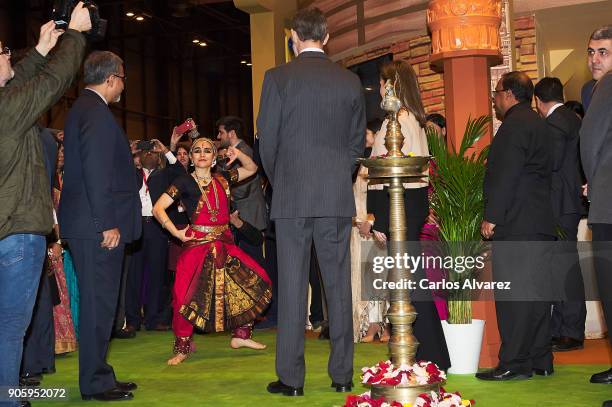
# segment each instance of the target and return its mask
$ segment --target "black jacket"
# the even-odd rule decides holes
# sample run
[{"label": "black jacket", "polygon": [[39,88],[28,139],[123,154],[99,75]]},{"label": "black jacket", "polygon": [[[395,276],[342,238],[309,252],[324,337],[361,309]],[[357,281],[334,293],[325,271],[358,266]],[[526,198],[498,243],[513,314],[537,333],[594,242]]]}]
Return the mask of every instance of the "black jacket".
[{"label": "black jacket", "polygon": [[556,218],[569,214],[580,214],[584,212],[581,196],[581,175],[579,151],[579,134],[581,121],[573,111],[562,105],[555,109],[553,113],[548,116],[546,120],[549,130],[548,135],[552,150],[553,163],[552,168],[552,200],[553,212]]},{"label": "black jacket", "polygon": [[494,238],[531,234],[555,235],[554,219],[551,206],[552,150],[548,138],[546,122],[534,111],[528,103],[521,103],[510,108],[504,118],[503,122],[491,143],[484,182],[484,219],[496,225]]},{"label": "black jacket", "polygon": [[86,89],[76,101],[69,112],[65,123],[64,148],[65,159],[64,172],[64,180],[59,209],[59,219],[62,237],[82,239],[101,239],[103,231],[119,227],[122,243],[128,243],[139,238],[141,231],[141,205],[130,146],[127,138],[104,101],[95,93]]}]

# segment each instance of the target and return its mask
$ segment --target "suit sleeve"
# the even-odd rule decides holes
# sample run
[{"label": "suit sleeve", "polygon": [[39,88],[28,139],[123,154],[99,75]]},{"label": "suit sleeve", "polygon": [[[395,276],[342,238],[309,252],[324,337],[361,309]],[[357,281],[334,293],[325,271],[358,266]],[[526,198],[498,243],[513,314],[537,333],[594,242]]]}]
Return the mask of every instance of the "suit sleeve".
[{"label": "suit sleeve", "polygon": [[513,201],[513,197],[526,160],[526,149],[520,144],[523,136],[521,129],[514,126],[506,128],[502,135],[498,133],[495,137],[489,154],[484,184],[484,198],[485,204],[484,219],[496,225],[503,225],[505,221],[505,215]]},{"label": "suit sleeve", "polygon": [[580,134],[580,146],[583,169],[588,182],[592,182],[599,163],[599,155],[612,129],[612,101],[612,74],[608,74],[601,79],[594,94],[581,127]]},{"label": "suit sleeve", "polygon": [[259,140],[260,157],[266,174],[272,186],[279,141],[279,134],[281,122],[281,115],[282,103],[279,91],[276,83],[269,70],[267,71],[264,78],[262,93],[260,103],[260,108],[257,120],[257,129]]},{"label": "suit sleeve", "polygon": [[82,118],[83,122],[80,129],[80,150],[85,188],[92,212],[95,227],[98,233],[118,227],[112,195],[112,182],[114,170],[112,164],[115,160],[118,136],[117,129],[110,112],[102,110],[102,108],[97,108],[87,113],[86,117]]},{"label": "suit sleeve", "polygon": [[27,62],[22,67],[23,79],[17,78],[17,82],[8,86],[0,100],[0,108],[3,118],[0,122],[0,136],[11,135],[18,137],[24,134],[26,130],[32,127],[43,113],[58,101],[71,84],[80,66],[85,50],[85,37],[80,33],[69,29],[61,38],[57,50],[46,64],[39,70],[33,66],[43,62],[38,59],[43,57],[31,54],[26,58],[32,58],[31,62]]},{"label": "suit sleeve", "polygon": [[568,140],[567,132],[563,128],[564,121],[556,120],[554,121],[549,121],[547,126],[552,152],[552,171],[556,172],[560,171],[564,161],[566,147]]},{"label": "suit sleeve", "polygon": [[359,164],[356,160],[363,156],[365,145],[366,119],[365,110],[365,97],[359,85],[359,90],[353,105],[353,115],[351,125],[349,147],[350,155],[352,166],[352,173],[357,169]]}]

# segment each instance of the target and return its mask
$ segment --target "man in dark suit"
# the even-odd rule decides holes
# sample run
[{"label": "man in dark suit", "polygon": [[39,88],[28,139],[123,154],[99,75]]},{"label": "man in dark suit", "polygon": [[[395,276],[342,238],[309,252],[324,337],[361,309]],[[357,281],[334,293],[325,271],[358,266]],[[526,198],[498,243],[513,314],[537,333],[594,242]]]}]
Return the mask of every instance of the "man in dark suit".
[{"label": "man in dark suit", "polygon": [[[142,168],[137,170],[137,177],[142,210],[142,237],[133,243],[125,293],[126,315],[126,330],[132,332],[139,330],[143,321],[147,330],[168,331],[171,325],[165,319],[164,307],[168,302],[165,297],[170,293],[165,291],[167,276],[167,267],[169,235],[153,217],[152,208],[156,201],[169,185],[163,173],[161,177],[155,177],[159,173],[171,168],[176,173],[173,167],[178,165],[182,171],[182,165],[177,163],[176,157],[158,140],[154,139],[149,142],[149,149],[138,152]],[[164,155],[168,161],[170,168],[160,169],[161,160],[160,154]],[[146,285],[142,284],[146,279]]]},{"label": "man in dark suit", "polygon": [[476,374],[478,379],[495,381],[530,378],[533,374],[550,375],[553,371],[550,337],[550,303],[539,295],[549,282],[546,265],[550,260],[550,248],[544,242],[554,240],[554,222],[551,205],[552,158],[546,123],[531,107],[533,85],[530,78],[523,72],[511,72],[503,75],[497,84],[493,97],[497,116],[502,119],[502,123],[490,147],[484,183],[484,219],[481,226],[483,237],[503,243],[494,246],[493,257],[493,275],[497,281],[510,281],[512,290],[508,293],[495,292],[497,317],[502,344],[499,353],[499,366],[490,371]]},{"label": "man in dark suit", "polygon": [[278,328],[276,354],[276,370],[279,380],[268,385],[268,392],[293,396],[302,395],[305,371],[304,356],[304,338],[311,245],[315,245],[327,298],[331,350],[328,368],[335,391],[350,391],[352,387],[353,365],[353,346],[349,249],[351,219],[355,212],[351,175],[363,153],[365,128],[365,102],[358,77],[332,62],[322,50],[329,37],[325,17],[318,8],[299,10],[292,22],[292,41],[296,59],[288,64],[269,70],[265,75],[257,124],[262,162],[274,190],[271,212],[276,228],[279,276],[278,299]]},{"label": "man in dark suit", "polygon": [[612,25],[607,25],[595,30],[590,37],[587,52],[588,55],[587,62],[588,67],[592,75],[592,79],[585,83],[581,90],[581,98],[584,109],[588,110],[597,82],[608,72],[612,69],[612,59],[609,54],[605,54],[606,50],[611,51],[606,46],[607,37]]},{"label": "man in dark suit", "polygon": [[576,243],[579,223],[583,210],[581,196],[581,171],[578,147],[581,120],[575,113],[563,105],[563,85],[558,78],[545,77],[538,82],[534,89],[537,110],[548,124],[548,139],[552,149],[552,188],[551,192],[553,213],[556,223],[562,234],[561,239],[570,243],[560,245],[560,254],[572,256],[571,264],[564,262],[570,267],[561,266],[557,277],[562,279],[561,283],[564,290],[560,301],[554,301],[551,324],[553,343],[553,351],[569,351],[583,348],[586,313],[586,306],[584,298],[584,284],[580,267]]},{"label": "man in dark suit", "polygon": [[127,138],[106,104],[119,102],[125,83],[125,76],[122,59],[110,52],[96,51],[89,55],[84,64],[84,80],[86,87],[83,93],[75,102],[66,119],[64,140],[65,156],[64,181],[59,210],[62,237],[68,241],[73,257],[79,284],[80,305],[79,360],[79,383],[83,399],[112,400],[132,399],[136,384],[117,382],[113,369],[106,361],[107,351],[117,303],[125,244],[138,238],[141,231],[141,208],[132,156]]},{"label": "man in dark suit", "polygon": [[[597,72],[602,74],[598,79],[589,108],[586,113],[580,133],[581,142],[580,146],[582,162],[588,185],[587,191],[590,204],[588,222],[591,227],[594,253],[594,264],[602,307],[608,329],[612,329],[612,247],[611,243],[612,239],[612,135],[612,93],[612,25],[597,29],[592,35],[589,44],[589,66],[597,67]],[[594,375],[590,378],[591,383],[612,384],[612,368]],[[612,407],[612,399],[603,403],[603,407]],[[608,335],[609,339],[612,343],[612,335]]]}]

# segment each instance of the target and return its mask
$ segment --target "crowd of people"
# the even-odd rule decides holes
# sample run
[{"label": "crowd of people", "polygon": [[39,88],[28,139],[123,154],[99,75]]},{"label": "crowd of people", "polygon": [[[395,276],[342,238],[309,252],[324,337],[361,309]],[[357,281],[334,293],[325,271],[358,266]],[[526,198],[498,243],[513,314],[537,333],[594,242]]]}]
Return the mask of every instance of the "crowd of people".
[{"label": "crowd of people", "polygon": [[[225,115],[216,122],[216,136],[200,136],[195,120],[174,128],[168,146],[157,139],[129,141],[107,105],[118,102],[126,85],[123,61],[110,51],[94,51],[86,57],[83,66],[85,88],[69,110],[62,132],[39,128],[36,120],[61,97],[79,70],[86,49],[83,33],[91,28],[88,11],[79,2],[66,31],[55,29],[53,22],[43,25],[38,46],[12,67],[8,48],[0,48],[0,135],[4,153],[0,158],[2,194],[0,209],[0,345],[0,387],[35,386],[55,369],[54,356],[79,350],[79,387],[83,400],[131,400],[138,384],[120,381],[106,359],[110,339],[135,339],[139,330],[172,331],[175,339],[168,365],[184,364],[193,351],[193,333],[231,331],[231,348],[267,349],[252,337],[254,329],[276,328],[276,379],[266,390],[288,396],[304,395],[304,328],[321,329],[320,339],[330,339],[329,373],[335,392],[352,391],[354,342],[390,341],[391,329],[385,318],[388,305],[383,298],[363,299],[360,290],[363,271],[360,251],[364,240],[384,244],[389,238],[389,185],[368,185],[367,169],[358,165],[358,158],[384,156],[388,119],[367,121],[360,78],[332,62],[322,50],[329,38],[324,14],[316,8],[299,11],[293,19],[291,34],[296,60],[266,72],[254,143],[250,145],[242,119]],[[612,159],[612,26],[596,29],[588,43],[588,65],[594,78],[583,89],[582,102],[564,102],[563,84],[556,78],[542,78],[535,86],[524,72],[505,73],[493,92],[492,101],[502,125],[490,146],[484,187],[485,203],[482,236],[495,241],[577,241],[578,221],[587,214],[583,196],[589,197],[588,217],[595,243],[604,245],[612,239],[612,210],[608,208]],[[476,374],[478,379],[499,381],[554,374],[552,352],[582,349],[586,314],[583,281],[578,269],[573,289],[577,299],[557,302],[496,302],[501,345],[497,368]],[[380,67],[380,94],[384,97],[386,81],[391,81],[402,106],[397,116],[404,138],[402,152],[428,157],[427,126],[446,139],[445,118],[439,114],[425,115],[416,74],[408,62],[392,61]],[[413,329],[419,343],[417,359],[433,361],[445,371],[451,364],[441,323],[448,315],[445,297],[434,292],[429,300],[413,302],[418,316]],[[437,219],[428,207],[432,189],[426,180],[403,184],[408,242],[436,237]],[[603,256],[595,264],[606,321],[612,327],[612,283],[608,264]],[[612,384],[612,369],[593,375],[592,383]],[[526,258],[525,268],[537,273],[538,262]],[[494,257],[493,270],[506,266]],[[426,269],[419,274],[435,280]]]}]

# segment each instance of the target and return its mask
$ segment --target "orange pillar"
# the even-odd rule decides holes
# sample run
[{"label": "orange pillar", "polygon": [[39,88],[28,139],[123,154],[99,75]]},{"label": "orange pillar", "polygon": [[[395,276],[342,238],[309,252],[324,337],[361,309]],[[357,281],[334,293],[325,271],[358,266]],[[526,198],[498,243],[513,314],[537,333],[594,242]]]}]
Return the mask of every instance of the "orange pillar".
[{"label": "orange pillar", "polygon": [[[461,143],[468,118],[474,118],[484,115],[491,116],[489,57],[476,55],[450,57],[440,60],[444,73],[446,117],[447,121],[447,134],[448,140],[458,147]],[[490,126],[487,134],[477,143],[476,148],[480,150],[492,141],[492,126]]]},{"label": "orange pillar", "polygon": [[[461,143],[468,118],[474,118],[484,115],[491,115],[490,86],[490,66],[499,64],[501,60],[499,28],[501,24],[501,0],[476,0],[466,1],[444,0],[430,0],[427,12],[427,20],[432,38],[432,53],[430,60],[435,69],[444,71],[446,117],[447,121],[447,135],[449,142],[458,147]],[[492,367],[497,365],[500,340],[496,321],[495,302],[490,299],[472,302],[473,318],[485,320],[485,330],[480,357],[480,367]],[[475,146],[479,151],[492,141],[492,125],[488,132]]]}]

